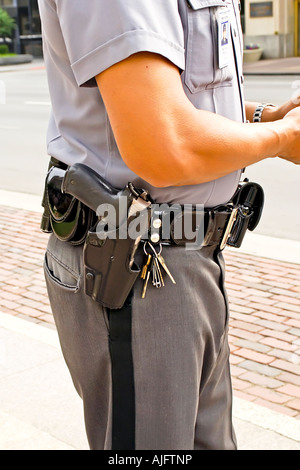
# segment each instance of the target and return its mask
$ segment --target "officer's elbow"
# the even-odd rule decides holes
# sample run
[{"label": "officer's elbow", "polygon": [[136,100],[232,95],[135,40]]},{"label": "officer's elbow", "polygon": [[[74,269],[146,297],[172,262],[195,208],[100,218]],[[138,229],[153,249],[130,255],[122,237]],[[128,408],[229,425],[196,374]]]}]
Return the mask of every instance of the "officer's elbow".
[{"label": "officer's elbow", "polygon": [[151,158],[151,160],[143,160],[143,164],[131,155],[130,158],[123,158],[126,164],[133,172],[152,186],[159,188],[167,187],[176,185],[178,178],[175,169],[170,160],[169,159],[169,163],[170,167],[168,169],[165,162],[165,158],[159,158],[156,154],[156,158]]},{"label": "officer's elbow", "polygon": [[173,186],[180,186],[194,184],[198,184],[207,181],[208,176],[207,172],[208,168],[205,164],[205,160],[199,155],[195,155],[192,150],[186,147],[183,150],[179,144],[174,146],[170,145],[165,147],[163,150],[155,148],[148,147],[147,153],[142,160],[132,154],[124,158],[126,164],[133,172],[146,181],[154,187],[161,188]]}]

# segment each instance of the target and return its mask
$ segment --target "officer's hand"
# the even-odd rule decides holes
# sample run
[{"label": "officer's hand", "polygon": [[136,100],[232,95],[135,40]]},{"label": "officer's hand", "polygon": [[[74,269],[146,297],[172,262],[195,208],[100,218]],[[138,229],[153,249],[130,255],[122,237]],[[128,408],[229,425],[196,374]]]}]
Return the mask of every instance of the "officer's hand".
[{"label": "officer's hand", "polygon": [[282,123],[284,124],[288,123],[287,140],[285,150],[280,157],[296,164],[300,164],[300,107],[296,107],[287,113],[284,117]]},{"label": "officer's hand", "polygon": [[[281,120],[292,110],[300,107],[300,95],[296,94],[296,95],[286,102],[279,106],[266,106],[262,114],[262,122],[272,122]],[[257,103],[251,102],[246,102],[247,119],[252,123],[253,114],[257,107]]]},{"label": "officer's hand", "polygon": [[292,110],[299,107],[300,105],[300,95],[295,95],[295,96],[290,99],[290,100],[275,108],[274,109],[274,120],[277,120],[282,119]]}]

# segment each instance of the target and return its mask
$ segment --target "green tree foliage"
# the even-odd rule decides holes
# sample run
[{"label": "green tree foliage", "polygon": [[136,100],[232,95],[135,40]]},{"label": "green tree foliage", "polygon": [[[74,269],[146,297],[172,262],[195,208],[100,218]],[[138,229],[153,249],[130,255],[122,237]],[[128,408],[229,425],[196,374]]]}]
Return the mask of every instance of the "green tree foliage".
[{"label": "green tree foliage", "polygon": [[14,19],[10,17],[8,13],[2,9],[0,7],[0,39],[1,37],[5,43],[6,38],[11,38],[16,27],[16,25]]}]

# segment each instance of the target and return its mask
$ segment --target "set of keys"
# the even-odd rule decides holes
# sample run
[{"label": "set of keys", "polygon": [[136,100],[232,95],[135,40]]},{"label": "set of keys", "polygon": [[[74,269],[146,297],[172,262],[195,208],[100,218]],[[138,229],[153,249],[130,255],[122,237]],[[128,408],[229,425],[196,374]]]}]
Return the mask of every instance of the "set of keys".
[{"label": "set of keys", "polygon": [[[152,283],[156,288],[160,288],[165,286],[161,267],[165,271],[171,280],[173,284],[177,284],[176,283],[166,264],[164,259],[161,254],[163,246],[159,245],[159,252],[157,252],[154,246],[151,243],[147,242],[144,245],[145,261],[141,273],[141,277],[144,281],[142,296],[144,300],[151,274],[152,276]],[[147,251],[147,247],[151,248]]]}]

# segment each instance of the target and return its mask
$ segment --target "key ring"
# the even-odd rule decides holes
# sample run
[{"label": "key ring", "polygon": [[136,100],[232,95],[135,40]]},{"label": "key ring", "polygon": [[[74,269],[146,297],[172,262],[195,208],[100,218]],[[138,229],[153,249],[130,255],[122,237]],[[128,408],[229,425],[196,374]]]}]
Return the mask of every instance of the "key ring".
[{"label": "key ring", "polygon": [[145,248],[147,244],[149,245],[155,256],[159,256],[161,254],[162,250],[162,246],[163,245],[159,244],[159,252],[156,251],[152,244],[148,241],[144,244],[144,247],[143,247],[145,255],[146,255],[150,254],[146,251],[146,248]]}]

